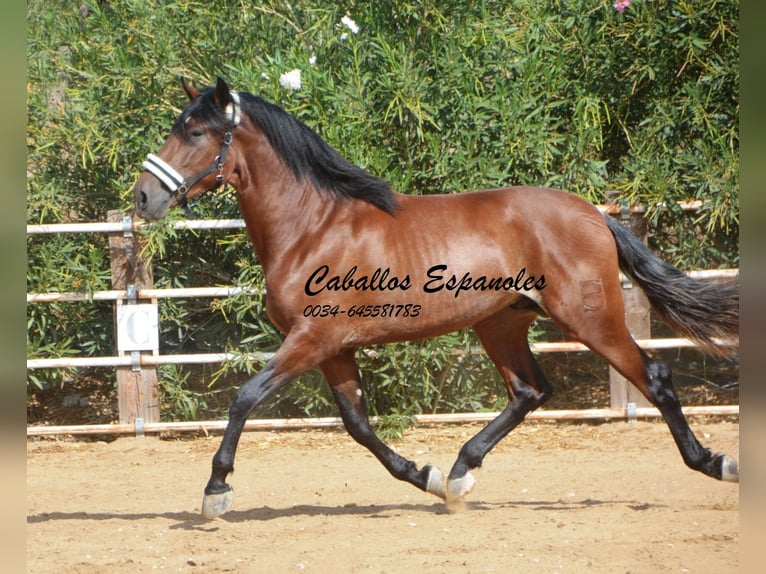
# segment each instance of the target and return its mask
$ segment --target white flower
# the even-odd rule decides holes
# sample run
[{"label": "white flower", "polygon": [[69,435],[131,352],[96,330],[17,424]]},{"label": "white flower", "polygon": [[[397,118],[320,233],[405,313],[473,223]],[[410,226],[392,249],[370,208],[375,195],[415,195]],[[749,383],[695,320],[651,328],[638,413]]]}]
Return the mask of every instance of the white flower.
[{"label": "white flower", "polygon": [[317,58],[315,54],[312,54],[309,59],[309,62],[312,66],[316,64],[317,60]]},{"label": "white flower", "polygon": [[299,90],[301,87],[301,69],[294,69],[284,73],[280,75],[279,81],[280,85],[286,89],[295,90]]},{"label": "white flower", "polygon": [[359,31],[359,27],[353,19],[347,15],[343,17],[342,16],[341,21],[353,34],[357,34]]}]

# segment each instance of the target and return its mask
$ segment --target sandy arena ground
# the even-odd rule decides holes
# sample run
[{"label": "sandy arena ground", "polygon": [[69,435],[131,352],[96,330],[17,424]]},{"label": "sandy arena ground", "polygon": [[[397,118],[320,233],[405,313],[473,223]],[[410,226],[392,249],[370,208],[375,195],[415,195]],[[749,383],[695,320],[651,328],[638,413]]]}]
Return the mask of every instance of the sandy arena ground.
[{"label": "sandy arena ground", "polygon": [[[665,425],[657,422],[597,424],[524,423],[489,454],[476,476],[477,486],[462,509],[451,511],[435,498],[390,477],[379,463],[342,431],[254,432],[244,434],[238,453],[236,473],[229,479],[235,490],[234,510],[211,522],[199,517],[202,491],[219,437],[173,440],[122,438],[113,442],[29,441],[27,452],[27,561],[29,573],[130,574],[160,571],[191,573],[413,573],[424,574],[504,572],[537,573],[720,573],[736,571],[738,564],[739,520],[739,485],[715,481],[685,468]],[[420,465],[431,461],[447,473],[461,444],[479,429],[475,425],[412,429],[395,448]],[[738,458],[739,426],[736,422],[692,422],[694,430],[707,446]]]}]

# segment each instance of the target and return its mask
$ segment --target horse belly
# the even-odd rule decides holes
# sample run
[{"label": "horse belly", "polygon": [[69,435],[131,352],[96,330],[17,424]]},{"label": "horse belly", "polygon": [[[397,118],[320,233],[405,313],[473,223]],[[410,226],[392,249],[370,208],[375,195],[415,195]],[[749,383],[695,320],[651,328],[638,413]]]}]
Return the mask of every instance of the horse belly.
[{"label": "horse belly", "polygon": [[307,306],[309,317],[303,317],[316,332],[322,332],[324,341],[335,340],[342,347],[353,347],[368,344],[377,344],[432,337],[452,332],[472,325],[521,299],[523,295],[516,293],[462,294],[457,297],[448,294],[430,295],[422,293],[399,297],[379,295],[348,299],[343,298],[331,300],[327,303]]},{"label": "horse belly", "polygon": [[356,325],[345,335],[348,340],[352,334],[355,344],[383,343],[432,337],[446,334],[471,326],[492,315],[521,297],[520,295],[502,296],[496,295],[478,298],[467,298],[462,301],[447,300],[443,301],[429,301],[425,299],[417,306],[417,316],[405,314],[385,322],[367,322]]}]

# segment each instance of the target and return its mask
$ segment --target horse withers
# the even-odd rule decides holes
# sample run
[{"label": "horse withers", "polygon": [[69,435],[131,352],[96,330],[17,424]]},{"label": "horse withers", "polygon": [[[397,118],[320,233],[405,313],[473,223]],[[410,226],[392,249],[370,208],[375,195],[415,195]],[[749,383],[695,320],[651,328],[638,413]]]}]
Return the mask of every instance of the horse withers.
[{"label": "horse withers", "polygon": [[[352,437],[371,451],[392,475],[449,502],[463,499],[476,483],[470,471],[480,466],[489,451],[531,412],[552,396],[553,388],[540,369],[526,341],[529,326],[538,315],[548,315],[572,338],[580,341],[611,364],[660,410],[687,466],[723,481],[738,481],[738,465],[733,459],[703,447],[690,429],[672,385],[670,368],[646,355],[635,343],[625,324],[618,270],[627,273],[645,292],[653,308],[669,325],[716,355],[736,354],[739,318],[738,280],[719,282],[695,280],[659,259],[618,223],[582,199],[555,189],[518,187],[434,196],[413,196],[396,193],[387,182],[351,164],[307,126],[277,106],[244,92],[233,92],[220,78],[215,87],[200,90],[184,85],[190,102],[176,121],[161,151],[149,155],[134,189],[137,214],[152,221],[208,190],[227,184],[235,189],[248,232],[265,275],[267,316],[286,338],[274,356],[237,392],[205,492],[201,514],[209,518],[224,514],[232,504],[232,487],[225,481],[233,469],[237,445],[249,413],[278,389],[317,365],[330,386],[346,428]],[[388,447],[372,430],[354,354],[360,346],[436,336],[466,327],[473,328],[507,387],[509,402],[502,412],[463,446],[447,477],[431,464],[420,468]]]}]

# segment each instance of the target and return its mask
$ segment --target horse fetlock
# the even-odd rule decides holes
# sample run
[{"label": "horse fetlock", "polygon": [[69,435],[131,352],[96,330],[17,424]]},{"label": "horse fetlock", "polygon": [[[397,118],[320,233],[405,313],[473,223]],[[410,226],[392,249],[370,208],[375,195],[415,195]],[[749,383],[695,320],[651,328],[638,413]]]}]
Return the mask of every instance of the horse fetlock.
[{"label": "horse fetlock", "polygon": [[204,494],[201,510],[201,515],[206,519],[212,519],[222,515],[231,508],[233,501],[233,491],[230,486],[228,490],[220,493],[212,494]]},{"label": "horse fetlock", "polygon": [[211,479],[206,486],[204,490],[204,494],[207,495],[222,494],[231,491],[232,487],[227,483],[223,481],[219,481],[214,479]]}]

